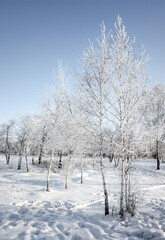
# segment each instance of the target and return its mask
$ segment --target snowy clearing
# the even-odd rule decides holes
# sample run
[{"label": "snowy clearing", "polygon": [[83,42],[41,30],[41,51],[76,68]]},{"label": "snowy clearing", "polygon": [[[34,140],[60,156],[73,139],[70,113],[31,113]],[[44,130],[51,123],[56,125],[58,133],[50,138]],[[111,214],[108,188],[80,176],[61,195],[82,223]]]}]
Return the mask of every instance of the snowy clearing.
[{"label": "snowy clearing", "polygon": [[127,240],[146,239],[144,240],[154,239],[161,240],[165,239],[165,164],[161,164],[161,170],[156,171],[156,160],[140,160],[135,162],[133,172],[133,177],[135,180],[138,191],[138,200],[136,213],[134,217],[128,215],[122,222],[118,215],[119,193],[119,171],[110,163],[109,168],[106,173],[109,192],[110,213],[114,212],[108,216],[104,217],[104,203],[101,178],[100,173],[98,169],[88,170],[84,171],[84,183],[80,184],[80,173],[74,170],[69,182],[69,189],[64,189],[64,176],[59,173],[51,173],[51,192],[46,192],[46,171],[42,168],[38,168],[35,166],[31,166],[31,171],[27,174],[24,165],[22,170],[18,171],[15,164],[17,159],[12,159],[8,167],[5,163],[5,159],[1,156],[0,163],[0,240],[31,240],[35,239],[40,240],[91,240],[95,239],[104,240],[108,239],[117,240],[123,239]]}]

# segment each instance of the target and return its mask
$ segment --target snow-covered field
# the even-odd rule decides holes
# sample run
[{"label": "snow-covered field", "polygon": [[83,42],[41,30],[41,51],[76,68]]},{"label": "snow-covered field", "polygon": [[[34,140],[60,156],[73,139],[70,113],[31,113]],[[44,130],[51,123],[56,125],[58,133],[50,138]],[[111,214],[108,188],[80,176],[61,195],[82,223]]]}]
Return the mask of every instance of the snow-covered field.
[{"label": "snow-covered field", "polygon": [[158,240],[165,239],[165,163],[161,165],[161,170],[157,172],[155,160],[140,160],[135,162],[135,168],[133,174],[134,182],[138,192],[138,200],[136,213],[134,217],[126,216],[125,220],[121,220],[118,215],[119,195],[119,174],[117,169],[110,163],[109,168],[106,173],[106,177],[108,185],[109,193],[110,213],[114,213],[104,217],[104,204],[101,177],[97,169],[86,170],[84,173],[84,183],[80,184],[80,173],[77,171],[73,172],[70,180],[68,190],[64,189],[64,175],[59,173],[51,173],[51,192],[46,192],[46,171],[42,168],[38,168],[35,166],[31,166],[31,171],[26,173],[25,165],[21,171],[16,170],[16,158],[11,159],[11,164],[7,166],[3,157],[0,155],[0,240],[31,240],[35,239],[40,240],[91,240],[96,239],[103,240],[110,239],[115,240],[156,239]]}]

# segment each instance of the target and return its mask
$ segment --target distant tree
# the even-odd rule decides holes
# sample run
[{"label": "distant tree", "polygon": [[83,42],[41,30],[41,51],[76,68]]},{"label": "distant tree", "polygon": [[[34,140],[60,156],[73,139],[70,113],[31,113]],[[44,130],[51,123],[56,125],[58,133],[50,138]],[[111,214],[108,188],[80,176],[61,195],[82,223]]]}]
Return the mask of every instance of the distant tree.
[{"label": "distant tree", "polygon": [[9,122],[0,125],[0,152],[4,154],[6,158],[6,163],[9,164],[10,160],[11,153],[13,149],[13,132],[15,124],[15,122],[13,121],[7,121]]},{"label": "distant tree", "polygon": [[25,152],[27,137],[27,132],[25,128],[22,128],[20,127],[17,133],[17,144],[19,151],[18,149],[19,153],[18,166],[17,170],[18,169],[19,171],[22,167],[22,159]]},{"label": "distant tree", "polygon": [[47,122],[42,122],[41,120],[41,124],[39,130],[39,154],[38,163],[40,164],[42,163],[42,159],[44,154],[44,148],[46,143],[48,139],[48,135],[50,128],[49,124],[45,123]]},{"label": "distant tree", "polygon": [[27,172],[29,172],[29,168],[28,157],[31,153],[31,150],[33,153],[32,144],[34,148],[35,145],[36,147],[36,143],[34,141],[34,137],[36,129],[36,125],[37,117],[34,115],[24,115],[17,124],[17,130],[16,134],[17,138],[17,147],[19,156],[18,165],[18,170],[21,169],[22,163],[22,158],[24,155],[26,162],[26,166]]},{"label": "distant tree", "polygon": [[56,154],[60,157],[59,158],[58,168],[61,168],[63,164],[62,163],[62,155],[64,152],[67,153],[70,151],[71,143],[70,134],[71,124],[70,117],[69,117],[66,105],[67,100],[66,97],[66,92],[67,90],[66,85],[67,71],[67,67],[62,65],[62,62],[58,61],[58,74],[56,77],[56,81],[55,85],[48,94],[48,98],[45,102],[43,107],[43,111],[44,117],[49,125],[49,128],[52,130],[47,132],[47,138],[48,140],[45,145],[45,149],[53,154],[49,163],[47,183],[49,186],[47,189],[50,189],[50,184],[49,185],[50,180],[51,167],[53,162],[53,155]]},{"label": "distant tree", "polygon": [[146,95],[146,100],[143,106],[142,111],[142,117],[144,124],[145,128],[144,129],[145,133],[145,137],[147,148],[151,151],[150,155],[155,155],[155,156],[157,160],[157,170],[161,169],[160,168],[159,149],[159,143],[160,141],[164,141],[165,137],[165,86],[160,84],[158,84],[151,87],[151,88]]}]

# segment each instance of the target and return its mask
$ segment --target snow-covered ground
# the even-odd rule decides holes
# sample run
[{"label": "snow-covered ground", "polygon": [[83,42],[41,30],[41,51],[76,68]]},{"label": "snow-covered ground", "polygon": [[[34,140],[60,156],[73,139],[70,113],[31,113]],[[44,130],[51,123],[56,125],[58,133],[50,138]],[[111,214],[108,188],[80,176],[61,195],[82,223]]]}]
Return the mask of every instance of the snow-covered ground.
[{"label": "snow-covered ground", "polygon": [[16,170],[16,158],[12,158],[9,166],[6,165],[4,158],[0,155],[0,240],[31,240],[35,239],[40,240],[91,240],[96,239],[103,240],[110,239],[115,240],[156,239],[158,240],[165,239],[165,163],[161,165],[161,170],[157,172],[155,160],[140,160],[135,162],[134,166],[133,177],[138,198],[137,209],[134,217],[126,216],[125,220],[121,220],[118,215],[119,195],[119,174],[117,169],[110,163],[109,168],[106,173],[106,177],[108,185],[109,193],[110,213],[114,213],[104,217],[104,204],[102,186],[100,174],[97,169],[86,170],[84,173],[84,183],[80,184],[80,173],[77,171],[73,172],[70,180],[68,189],[64,189],[64,175],[59,173],[51,173],[51,192],[46,192],[46,171],[42,168],[38,168],[35,166],[31,166],[31,171],[26,173],[25,165],[21,171]]}]

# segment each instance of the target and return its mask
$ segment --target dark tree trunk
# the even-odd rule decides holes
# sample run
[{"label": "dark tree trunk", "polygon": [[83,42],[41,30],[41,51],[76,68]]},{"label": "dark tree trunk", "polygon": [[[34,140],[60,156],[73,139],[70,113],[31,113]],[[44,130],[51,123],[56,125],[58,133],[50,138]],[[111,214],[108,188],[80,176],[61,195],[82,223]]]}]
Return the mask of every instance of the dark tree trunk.
[{"label": "dark tree trunk", "polygon": [[43,147],[41,145],[40,152],[38,160],[38,163],[41,164],[42,163],[43,151]]},{"label": "dark tree trunk", "polygon": [[9,164],[10,160],[10,154],[8,152],[6,155],[5,153],[6,159],[6,163]]},{"label": "dark tree trunk", "polygon": [[50,182],[51,181],[47,180],[47,184],[46,191],[49,192],[50,192]]},{"label": "dark tree trunk", "polygon": [[157,166],[157,170],[160,170],[160,165],[159,152],[159,142],[160,141],[156,140],[156,152]]},{"label": "dark tree trunk", "polygon": [[40,153],[39,157],[38,161],[39,159],[38,163],[41,164],[42,160],[42,154]]},{"label": "dark tree trunk", "polygon": [[18,170],[22,169],[21,168],[22,160],[22,153],[19,154],[18,166]]},{"label": "dark tree trunk", "polygon": [[109,156],[108,154],[109,161],[112,162],[114,158],[114,154],[110,154]]},{"label": "dark tree trunk", "polygon": [[59,161],[58,168],[61,169],[62,167],[62,151],[59,151],[58,156],[59,154]]}]

